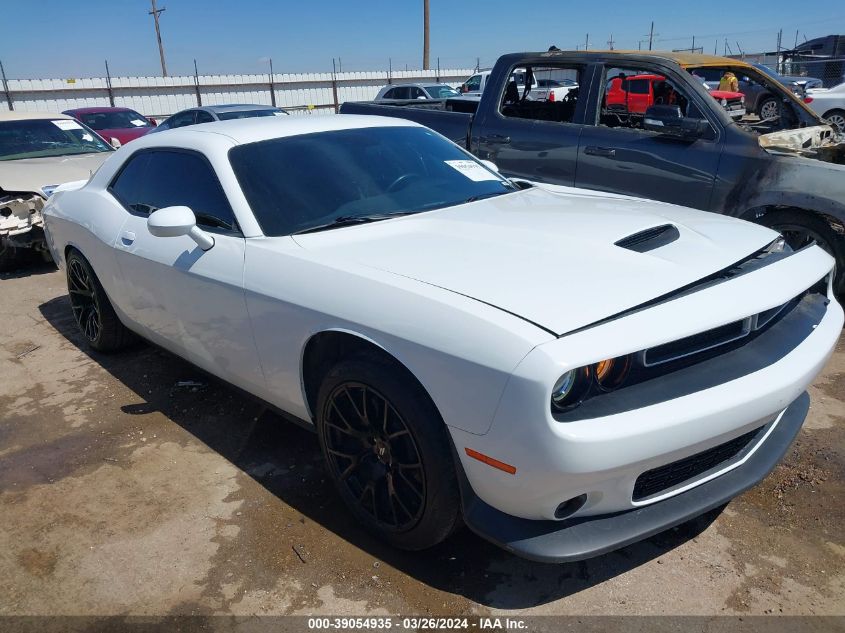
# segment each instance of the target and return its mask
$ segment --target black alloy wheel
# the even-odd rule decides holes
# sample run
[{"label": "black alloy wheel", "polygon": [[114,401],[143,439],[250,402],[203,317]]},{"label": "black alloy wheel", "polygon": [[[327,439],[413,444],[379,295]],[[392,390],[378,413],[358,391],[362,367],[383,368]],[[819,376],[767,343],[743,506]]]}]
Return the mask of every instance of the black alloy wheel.
[{"label": "black alloy wheel", "polygon": [[426,481],[419,449],[404,419],[380,392],[370,386],[357,382],[344,382],[334,388],[326,401],[322,419],[326,428],[325,441],[328,462],[333,474],[363,511],[370,515],[382,530],[400,532],[415,527],[423,513],[426,495]]},{"label": "black alloy wheel", "polygon": [[68,287],[73,314],[78,327],[89,343],[96,343],[99,338],[102,326],[101,311],[96,294],[93,280],[88,268],[80,258],[72,258],[68,263]]}]

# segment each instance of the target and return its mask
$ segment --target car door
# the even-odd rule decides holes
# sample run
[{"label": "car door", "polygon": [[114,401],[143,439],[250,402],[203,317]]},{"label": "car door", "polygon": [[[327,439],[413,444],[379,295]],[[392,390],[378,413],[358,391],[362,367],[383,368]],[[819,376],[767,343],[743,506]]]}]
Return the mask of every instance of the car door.
[{"label": "car door", "polygon": [[[245,389],[264,386],[246,307],[243,286],[243,272],[245,244],[228,201],[209,162],[199,152],[156,148],[137,152],[130,157],[109,186],[109,192],[114,199],[116,209],[125,214],[125,220],[115,245],[116,257],[122,282],[120,304],[129,317],[149,338],[212,373]],[[197,218],[197,225],[213,237],[214,246],[204,252],[189,236],[157,237],[148,232],[147,221],[150,213],[161,208],[181,205],[191,208]]]},{"label": "car door", "polygon": [[[493,108],[480,108],[473,122],[470,148],[480,158],[493,161],[503,174],[535,181],[564,185],[574,185],[579,138],[582,128],[583,102],[577,91],[571,92],[565,100],[558,102],[527,100],[516,79],[521,76],[523,89],[526,68],[512,69],[503,93],[498,95],[487,94],[485,98],[498,104]],[[555,73],[571,73],[580,79],[581,67],[560,65],[532,69],[543,76]],[[494,89],[498,82],[491,82],[487,92]]]},{"label": "car door", "polygon": [[[584,126],[579,143],[575,184],[580,187],[648,198],[708,210],[722,147],[722,125],[698,93],[689,90],[687,84],[664,71],[645,67],[612,67],[608,65],[599,91],[591,105],[592,114],[590,124]],[[642,129],[643,115],[639,103],[627,109],[616,104],[608,106],[605,91],[615,77],[652,74],[664,75],[667,86],[675,91],[673,97],[681,106],[683,115],[694,118],[707,118],[710,127],[705,137],[694,140],[681,140]]]}]

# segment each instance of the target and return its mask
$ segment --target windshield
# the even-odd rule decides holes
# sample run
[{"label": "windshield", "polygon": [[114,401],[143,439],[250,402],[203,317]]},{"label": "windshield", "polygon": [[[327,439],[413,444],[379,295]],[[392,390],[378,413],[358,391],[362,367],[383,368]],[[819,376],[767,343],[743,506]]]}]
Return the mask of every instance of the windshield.
[{"label": "windshield", "polygon": [[31,119],[0,122],[0,160],[12,160],[106,152],[113,150],[97,134],[76,121],[69,119]]},{"label": "windshield", "polygon": [[220,120],[227,120],[260,117],[266,117],[287,114],[284,111],[276,108],[271,108],[269,109],[263,109],[249,110],[235,111],[220,113],[217,115]]},{"label": "windshield", "polygon": [[808,126],[822,125],[817,116],[807,109],[795,94],[774,78],[760,70],[743,65],[737,66],[727,64],[723,66],[689,67],[687,70],[710,90],[738,91],[744,95],[746,114],[735,122],[747,130],[762,134]]},{"label": "windshield", "polygon": [[89,127],[95,130],[103,130],[126,129],[151,127],[150,123],[145,117],[134,111],[109,111],[92,113],[78,114],[76,117]]},{"label": "windshield", "polygon": [[514,186],[490,170],[465,151],[433,131],[419,127],[384,127],[341,130],[286,137],[237,146],[229,151],[230,161],[243,191],[265,235],[272,236],[285,235],[328,224],[340,218],[420,212],[459,204],[479,198],[500,195],[516,190]]},{"label": "windshield", "polygon": [[425,89],[433,99],[440,99],[460,96],[459,92],[448,86],[442,85],[434,85],[432,86],[426,86]]}]

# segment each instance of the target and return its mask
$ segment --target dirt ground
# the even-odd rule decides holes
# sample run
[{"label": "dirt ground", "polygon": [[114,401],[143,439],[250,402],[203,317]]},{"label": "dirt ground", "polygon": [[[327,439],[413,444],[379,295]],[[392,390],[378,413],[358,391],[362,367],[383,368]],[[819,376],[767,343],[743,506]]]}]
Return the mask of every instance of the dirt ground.
[{"label": "dirt ground", "polygon": [[[323,472],[316,437],[159,349],[145,346],[112,357],[87,352],[74,326],[62,275],[47,266],[27,273],[0,277],[0,615],[343,614],[828,614],[845,615],[845,336],[830,363],[811,389],[812,405],[805,427],[784,461],[763,483],[717,512],[625,549],[582,563],[549,566],[515,558],[464,530],[431,552],[412,554],[387,549],[355,526]],[[175,387],[179,381],[200,381],[201,388]]]}]

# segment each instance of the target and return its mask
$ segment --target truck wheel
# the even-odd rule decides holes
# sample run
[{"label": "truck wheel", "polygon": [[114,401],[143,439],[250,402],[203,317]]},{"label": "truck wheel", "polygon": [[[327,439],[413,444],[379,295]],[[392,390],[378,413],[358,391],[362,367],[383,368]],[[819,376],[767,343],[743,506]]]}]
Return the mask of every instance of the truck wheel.
[{"label": "truck wheel", "polygon": [[761,101],[758,107],[758,115],[762,121],[771,118],[777,118],[780,114],[780,105],[778,101],[775,97],[767,97]]},{"label": "truck wheel", "polygon": [[825,119],[838,128],[840,133],[845,134],[845,110],[835,109],[824,114],[822,118]]},{"label": "truck wheel", "polygon": [[77,251],[71,250],[66,258],[68,291],[75,321],[90,347],[101,352],[113,352],[124,348],[134,341],[134,336],[119,320],[103,288],[87,260]]},{"label": "truck wheel", "polygon": [[320,388],[317,403],[317,429],[320,443],[330,475],[344,502],[358,520],[381,539],[400,549],[419,550],[433,546],[448,537],[458,524],[460,509],[460,497],[446,427],[435,408],[421,387],[389,361],[373,356],[363,355],[339,362],[329,371]]},{"label": "truck wheel", "polygon": [[837,278],[834,283],[834,289],[841,294],[845,289],[845,236],[838,234],[834,228],[823,219],[811,213],[785,209],[777,209],[764,215],[760,220],[762,224],[781,233],[790,247],[797,250],[815,241],[822,248],[833,256],[836,261]]}]

